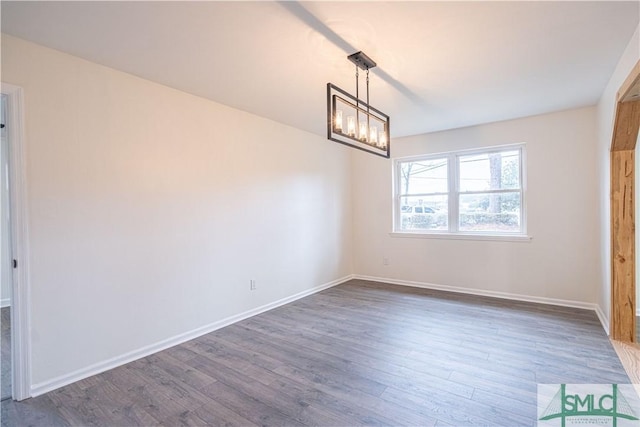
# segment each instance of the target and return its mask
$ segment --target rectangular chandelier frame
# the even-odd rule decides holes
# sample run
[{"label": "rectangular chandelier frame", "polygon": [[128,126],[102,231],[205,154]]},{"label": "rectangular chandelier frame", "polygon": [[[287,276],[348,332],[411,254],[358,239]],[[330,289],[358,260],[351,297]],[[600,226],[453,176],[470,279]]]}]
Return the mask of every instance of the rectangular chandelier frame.
[{"label": "rectangular chandelier frame", "polygon": [[[389,116],[329,82],[327,88],[327,137],[331,140],[343,144],[386,158],[390,158],[390,120]],[[346,127],[344,120],[346,111],[347,120]]]}]

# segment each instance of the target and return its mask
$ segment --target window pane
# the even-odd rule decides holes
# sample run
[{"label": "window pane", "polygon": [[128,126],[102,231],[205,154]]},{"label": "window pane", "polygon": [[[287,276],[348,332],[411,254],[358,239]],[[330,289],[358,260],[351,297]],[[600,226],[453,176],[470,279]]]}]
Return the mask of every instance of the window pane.
[{"label": "window pane", "polygon": [[505,193],[475,194],[460,195],[459,218],[459,231],[474,231],[483,232],[487,231],[508,232],[520,232],[520,210],[521,198],[519,192],[509,192]]},{"label": "window pane", "polygon": [[520,150],[512,150],[501,152],[462,156],[459,157],[459,165],[460,187],[460,192],[475,191],[481,191],[503,189],[520,189],[520,184],[519,180],[520,174]]},{"label": "window pane", "polygon": [[401,197],[400,222],[401,226],[401,230],[440,230],[444,231],[448,230],[448,196],[443,195],[431,196]]},{"label": "window pane", "polygon": [[400,164],[400,194],[448,193],[447,182],[447,158],[442,158],[413,162],[404,162]]}]

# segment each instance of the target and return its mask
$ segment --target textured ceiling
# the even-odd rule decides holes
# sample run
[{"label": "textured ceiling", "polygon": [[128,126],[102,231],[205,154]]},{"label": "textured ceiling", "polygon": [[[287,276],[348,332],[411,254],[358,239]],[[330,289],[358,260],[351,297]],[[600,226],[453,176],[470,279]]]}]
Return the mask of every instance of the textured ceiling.
[{"label": "textured ceiling", "polygon": [[353,93],[355,89],[354,66],[345,56],[361,49],[379,64],[371,73],[371,103],[392,117],[392,138],[596,104],[639,20],[639,2],[200,2],[1,2],[2,28],[4,32],[289,125],[321,135],[326,134],[326,82],[331,82]]}]

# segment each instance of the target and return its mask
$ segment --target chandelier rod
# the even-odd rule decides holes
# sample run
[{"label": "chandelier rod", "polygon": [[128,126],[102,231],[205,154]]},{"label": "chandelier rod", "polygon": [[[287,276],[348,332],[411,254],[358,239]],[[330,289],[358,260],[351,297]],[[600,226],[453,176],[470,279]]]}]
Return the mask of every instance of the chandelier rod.
[{"label": "chandelier rod", "polygon": [[356,75],[355,73],[356,79],[356,104],[359,108],[359,73],[358,66],[356,63]]},{"label": "chandelier rod", "polygon": [[370,109],[369,104],[370,106],[369,97],[369,68],[367,65],[366,72],[366,92],[367,114],[367,128],[366,132],[367,138],[368,141],[371,137],[370,132],[371,134],[370,125]]},{"label": "chandelier rod", "polygon": [[367,110],[369,113],[369,70],[367,67],[366,72],[366,91],[367,99],[366,97],[367,106]]}]

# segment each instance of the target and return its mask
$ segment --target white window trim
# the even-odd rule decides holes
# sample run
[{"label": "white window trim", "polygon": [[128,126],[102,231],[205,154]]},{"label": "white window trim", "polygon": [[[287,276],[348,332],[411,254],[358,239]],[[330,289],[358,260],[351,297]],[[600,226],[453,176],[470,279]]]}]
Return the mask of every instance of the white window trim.
[{"label": "white window trim", "polygon": [[[526,173],[526,143],[511,144],[447,152],[434,153],[425,155],[411,156],[394,159],[393,168],[393,199],[392,232],[388,233],[391,237],[410,238],[445,239],[460,240],[480,240],[526,242],[531,241],[532,237],[527,234],[527,199],[526,194],[527,190]],[[521,203],[521,229],[517,232],[471,232],[458,230],[459,210],[459,172],[458,157],[463,156],[496,152],[516,149],[520,151],[520,166],[519,171]],[[448,218],[449,230],[456,231],[401,230],[400,199],[400,184],[401,180],[399,163],[411,161],[435,159],[447,157],[448,163],[447,175],[450,181],[448,197]]]},{"label": "white window trim", "polygon": [[389,233],[390,236],[396,238],[415,238],[422,239],[467,240],[494,241],[527,242],[531,241],[533,239],[530,235],[516,234],[487,234],[442,232],[395,231]]}]

